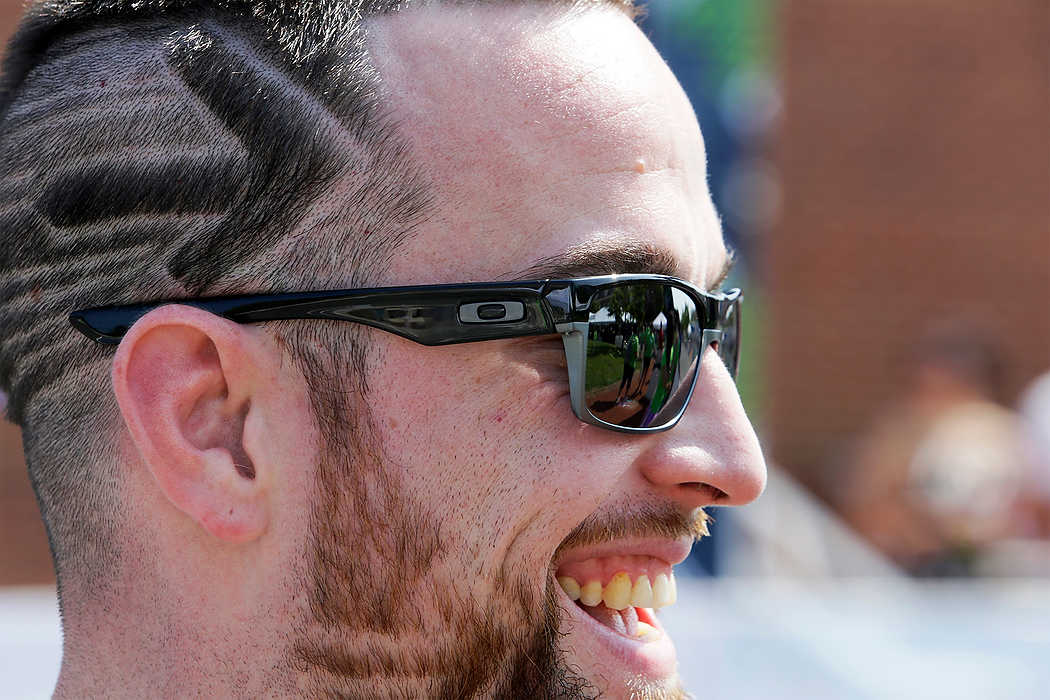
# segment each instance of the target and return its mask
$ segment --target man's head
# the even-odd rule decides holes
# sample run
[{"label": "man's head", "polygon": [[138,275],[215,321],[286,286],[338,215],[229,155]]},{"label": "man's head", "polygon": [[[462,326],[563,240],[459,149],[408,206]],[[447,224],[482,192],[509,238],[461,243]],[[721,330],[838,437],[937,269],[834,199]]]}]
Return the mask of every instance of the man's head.
[{"label": "man's head", "polygon": [[320,320],[243,326],[186,306],[165,306],[136,322],[114,354],[71,332],[64,318],[73,308],[173,297],[639,272],[671,273],[707,288],[717,284],[728,259],[709,195],[701,136],[686,97],[620,3],[535,2],[515,3],[104,3],[43,10],[15,42],[4,92],[0,215],[6,240],[0,267],[0,378],[25,432],[28,462],[55,551],[67,623],[66,678],[93,655],[97,679],[133,661],[173,690],[208,687],[251,694],[303,691],[395,696],[624,696],[675,692],[673,649],[659,632],[638,642],[611,628],[635,625],[627,615],[571,602],[556,577],[608,584],[615,573],[656,578],[684,555],[703,522],[699,506],[749,502],[765,481],[761,457],[730,378],[714,352],[705,353],[693,403],[674,430],[640,437],[602,430],[575,419],[569,405],[564,352],[558,335],[429,348],[360,326]]}]

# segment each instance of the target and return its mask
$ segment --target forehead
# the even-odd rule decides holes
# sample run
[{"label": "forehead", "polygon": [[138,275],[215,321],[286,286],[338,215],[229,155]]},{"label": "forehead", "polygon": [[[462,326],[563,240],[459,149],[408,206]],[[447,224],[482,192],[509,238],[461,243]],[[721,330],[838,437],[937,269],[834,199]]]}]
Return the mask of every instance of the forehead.
[{"label": "forehead", "polygon": [[719,273],[725,258],[720,227],[707,190],[705,153],[698,124],[681,88],[655,50],[629,18],[614,8],[574,13],[536,3],[473,7],[435,6],[374,19],[369,26],[369,49],[381,74],[385,100],[433,188],[434,214],[419,228],[389,272],[391,283],[446,282],[506,278],[574,249],[593,251],[624,246],[666,252],[677,264],[679,274],[702,284]]}]

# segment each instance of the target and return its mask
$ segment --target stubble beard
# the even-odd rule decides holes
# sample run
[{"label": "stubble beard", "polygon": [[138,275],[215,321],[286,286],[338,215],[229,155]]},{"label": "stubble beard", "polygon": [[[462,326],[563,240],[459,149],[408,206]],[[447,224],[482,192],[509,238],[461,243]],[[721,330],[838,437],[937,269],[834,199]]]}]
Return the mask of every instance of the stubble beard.
[{"label": "stubble beard", "polygon": [[300,690],[310,696],[380,698],[463,698],[467,697],[580,699],[597,697],[598,692],[568,666],[559,647],[561,611],[549,580],[542,595],[529,583],[528,572],[518,572],[513,580],[498,581],[490,600],[479,600],[457,591],[455,586],[437,580],[440,571],[456,571],[447,563],[460,561],[466,544],[443,539],[440,519],[403,486],[370,436],[375,435],[367,406],[341,406],[342,401],[314,402],[321,434],[326,436],[318,469],[316,505],[312,514],[312,547],[306,567],[306,621],[298,627],[291,652]]}]

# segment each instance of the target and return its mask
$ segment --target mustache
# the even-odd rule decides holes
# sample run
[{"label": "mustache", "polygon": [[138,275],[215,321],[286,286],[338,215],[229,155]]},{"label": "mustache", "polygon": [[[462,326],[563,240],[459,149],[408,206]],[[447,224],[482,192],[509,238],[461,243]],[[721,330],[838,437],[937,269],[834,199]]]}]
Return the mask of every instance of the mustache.
[{"label": "mustache", "polygon": [[689,536],[695,541],[710,534],[708,525],[715,521],[702,507],[686,512],[667,503],[643,503],[612,507],[607,510],[592,513],[573,529],[557,549],[555,559],[562,550],[599,544],[627,538],[659,538],[676,539]]}]

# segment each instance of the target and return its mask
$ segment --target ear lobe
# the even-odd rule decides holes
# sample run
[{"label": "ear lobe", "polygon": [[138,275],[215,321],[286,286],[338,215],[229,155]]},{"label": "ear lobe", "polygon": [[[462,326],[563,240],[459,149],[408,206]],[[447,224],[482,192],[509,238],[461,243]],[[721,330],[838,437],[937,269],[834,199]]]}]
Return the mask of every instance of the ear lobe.
[{"label": "ear lobe", "polygon": [[173,305],[153,310],[136,323],[121,342],[114,360],[112,378],[115,394],[131,438],[161,491],[174,506],[217,538],[235,543],[253,540],[265,531],[268,521],[265,480],[258,478],[257,467],[245,448],[244,426],[251,404],[262,349],[249,331],[227,320],[192,307]]}]

